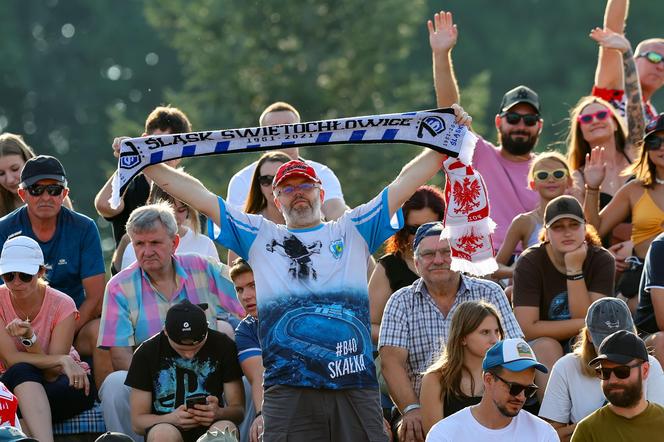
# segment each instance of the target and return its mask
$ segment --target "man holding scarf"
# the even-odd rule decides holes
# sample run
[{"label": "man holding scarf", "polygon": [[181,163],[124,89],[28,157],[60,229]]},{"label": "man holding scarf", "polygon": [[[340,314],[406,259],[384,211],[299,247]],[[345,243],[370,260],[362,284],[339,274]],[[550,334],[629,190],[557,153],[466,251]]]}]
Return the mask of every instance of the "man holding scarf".
[{"label": "man holding scarf", "polygon": [[[264,441],[309,441],[327,434],[333,441],[387,441],[383,427],[370,336],[369,308],[366,277],[367,257],[403,224],[400,207],[417,189],[435,175],[446,156],[428,149],[404,167],[398,177],[373,200],[350,211],[334,222],[321,223],[321,205],[324,195],[319,178],[311,167],[297,160],[284,164],[278,171],[273,183],[274,198],[286,221],[286,225],[276,225],[258,215],[243,214],[209,191],[195,178],[162,164],[145,168],[145,174],[171,195],[205,214],[220,228],[214,234],[218,242],[233,250],[248,261],[255,273],[262,350],[265,367],[263,415],[265,424]],[[456,104],[454,108],[457,123],[467,125],[472,119]],[[389,221],[396,213],[398,226]]]}]

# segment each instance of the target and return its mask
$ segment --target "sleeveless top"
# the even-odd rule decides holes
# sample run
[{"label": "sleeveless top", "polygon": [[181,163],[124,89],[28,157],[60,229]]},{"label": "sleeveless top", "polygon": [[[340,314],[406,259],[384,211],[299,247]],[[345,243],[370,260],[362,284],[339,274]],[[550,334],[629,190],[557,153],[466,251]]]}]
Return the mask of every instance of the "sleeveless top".
[{"label": "sleeveless top", "polygon": [[444,418],[449,416],[467,407],[479,404],[483,396],[463,397],[458,397],[454,395],[448,394],[450,395],[445,395],[443,405]]},{"label": "sleeveless top", "polygon": [[419,277],[416,273],[412,272],[404,260],[400,257],[393,253],[381,256],[378,261],[383,266],[391,288],[394,293],[399,289],[413,284]]},{"label": "sleeveless top", "polygon": [[542,228],[542,223],[536,223],[534,228],[528,240],[526,247],[527,248],[540,243],[539,236],[539,234]]},{"label": "sleeveless top", "polygon": [[650,189],[645,189],[644,193],[637,201],[632,209],[632,232],[631,239],[635,245],[649,239],[653,238],[664,231],[662,224],[664,223],[664,211],[660,209],[650,195]]}]

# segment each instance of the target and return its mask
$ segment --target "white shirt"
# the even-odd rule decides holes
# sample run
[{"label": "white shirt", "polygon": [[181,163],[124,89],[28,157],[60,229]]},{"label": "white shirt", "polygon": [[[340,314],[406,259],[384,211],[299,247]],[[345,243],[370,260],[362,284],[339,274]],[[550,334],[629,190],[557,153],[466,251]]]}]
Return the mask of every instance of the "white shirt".
[{"label": "white shirt", "polygon": [[475,419],[471,412],[471,407],[467,407],[440,421],[432,427],[426,438],[426,442],[458,442],[462,441],[481,442],[485,441],[496,442],[519,442],[523,441],[534,442],[559,442],[559,438],[556,432],[550,424],[526,411],[522,410],[511,420],[510,424],[503,428],[494,430],[483,426]]},{"label": "white shirt", "polygon": [[[578,356],[572,353],[565,355],[554,364],[548,382],[542,404],[538,416],[560,423],[577,423],[584,418],[603,406],[606,400],[601,387],[601,382],[598,378],[586,376],[582,373]],[[649,356],[650,369],[648,378],[645,385],[647,400],[664,406],[664,373],[660,364],[654,357]]]},{"label": "white shirt", "polygon": [[[186,232],[180,239],[180,242],[175,253],[178,255],[193,253],[199,254],[203,256],[213,258],[216,262],[220,262],[218,252],[212,240],[206,236],[201,234],[196,234],[190,229],[185,226]],[[132,243],[129,243],[125,249],[122,260],[121,270],[126,268],[131,264],[136,261],[135,251]]]},{"label": "white shirt", "polygon": [[[257,161],[247,166],[235,174],[231,179],[229,183],[226,201],[229,204],[239,208],[243,208],[245,204],[249,191],[253,175],[258,162]],[[344,201],[343,195],[340,183],[333,171],[328,167],[315,161],[305,160],[305,162],[313,168],[321,181],[322,187],[325,192],[325,200],[340,199]]]}]

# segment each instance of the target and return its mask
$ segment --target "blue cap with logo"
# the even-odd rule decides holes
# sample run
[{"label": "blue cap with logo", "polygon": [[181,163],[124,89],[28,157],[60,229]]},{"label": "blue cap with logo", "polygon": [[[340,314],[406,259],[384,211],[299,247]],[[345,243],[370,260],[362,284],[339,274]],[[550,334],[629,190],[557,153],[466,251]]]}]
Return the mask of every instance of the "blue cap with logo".
[{"label": "blue cap with logo", "polygon": [[500,366],[510,371],[519,372],[534,367],[541,372],[547,373],[549,369],[536,360],[534,353],[530,346],[522,339],[506,339],[495,344],[488,350],[483,361],[483,370],[486,371],[492,368]]}]

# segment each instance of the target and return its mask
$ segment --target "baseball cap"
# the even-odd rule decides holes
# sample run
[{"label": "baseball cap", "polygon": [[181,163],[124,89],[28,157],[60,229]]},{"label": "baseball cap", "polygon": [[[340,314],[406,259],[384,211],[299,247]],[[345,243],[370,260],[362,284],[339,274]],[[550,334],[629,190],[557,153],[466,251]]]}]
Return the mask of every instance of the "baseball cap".
[{"label": "baseball cap", "polygon": [[518,372],[534,367],[541,372],[547,373],[548,369],[536,360],[534,353],[531,348],[523,339],[517,338],[512,338],[497,342],[487,352],[484,358],[482,367],[484,371],[496,367],[500,366],[511,371]]},{"label": "baseball cap", "polygon": [[275,188],[285,179],[292,176],[299,176],[307,178],[310,180],[320,184],[321,182],[313,168],[303,161],[297,160],[292,160],[279,167],[273,181],[272,187]]},{"label": "baseball cap", "polygon": [[28,160],[21,171],[20,181],[26,188],[41,180],[48,179],[56,180],[62,183],[66,183],[66,176],[64,168],[58,159],[54,157],[46,155],[39,155]]},{"label": "baseball cap", "polygon": [[606,337],[601,343],[598,350],[600,354],[596,358],[590,361],[589,365],[592,366],[604,360],[606,360],[620,364],[626,364],[630,362],[634,359],[639,359],[643,361],[648,361],[648,354],[644,341],[632,332],[625,330],[620,330]]},{"label": "baseball cap", "polygon": [[[165,329],[170,339],[181,345],[192,345],[200,342],[206,337],[208,330],[208,324],[204,309],[197,305],[192,304],[187,298],[181,302],[170,307],[167,313],[165,323]],[[207,308],[206,304],[202,305]]]},{"label": "baseball cap", "polygon": [[515,105],[521,103],[526,103],[533,106],[538,114],[540,113],[540,103],[538,95],[533,90],[528,87],[523,85],[520,85],[505,93],[501,101],[499,113],[505,112]]},{"label": "baseball cap", "polygon": [[12,272],[20,272],[33,275],[38,273],[40,266],[44,265],[44,257],[40,246],[35,240],[26,236],[18,236],[11,239],[7,240],[3,246],[0,256],[0,274],[4,274]]},{"label": "baseball cap", "polygon": [[622,330],[626,330],[630,331],[634,329],[634,325],[632,317],[628,307],[625,302],[620,299],[611,297],[604,297],[595,301],[589,306],[586,317],[585,322],[594,344],[597,348],[605,338],[617,331]]},{"label": "baseball cap", "polygon": [[413,242],[413,250],[417,250],[420,243],[424,238],[431,236],[440,236],[444,228],[443,222],[437,221],[423,224],[417,229],[414,241]]},{"label": "baseball cap", "polygon": [[110,431],[103,434],[96,439],[95,438],[95,442],[133,442],[133,439],[129,436],[123,433],[115,432],[110,432]]},{"label": "baseball cap", "polygon": [[651,122],[646,125],[645,132],[645,138],[654,133],[660,131],[664,131],[664,113],[661,113],[655,117]]},{"label": "baseball cap", "polygon": [[22,441],[29,442],[31,441],[38,442],[38,440],[27,436],[20,430],[14,427],[8,426],[0,427],[0,442],[5,442]]},{"label": "baseball cap", "polygon": [[585,224],[585,220],[582,206],[576,198],[568,195],[562,195],[550,201],[546,206],[544,219],[546,228],[548,228],[555,222],[560,219],[566,218],[570,218]]},{"label": "baseball cap", "polygon": [[204,434],[197,439],[196,442],[235,442],[238,440],[234,432],[226,428],[222,431],[215,429],[210,429]]}]

